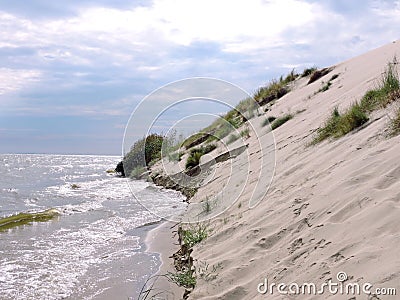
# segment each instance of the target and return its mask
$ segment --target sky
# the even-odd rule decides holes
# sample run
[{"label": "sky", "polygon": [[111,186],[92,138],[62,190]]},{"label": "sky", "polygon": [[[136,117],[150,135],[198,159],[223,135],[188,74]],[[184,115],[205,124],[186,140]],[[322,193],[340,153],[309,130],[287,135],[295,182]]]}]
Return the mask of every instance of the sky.
[{"label": "sky", "polygon": [[190,77],[210,77],[230,82],[251,93],[272,79],[295,69],[301,72],[304,68],[313,66],[327,67],[399,39],[400,17],[400,1],[374,0],[239,0],[235,1],[221,0],[77,0],[61,1],[39,0],[0,0],[0,153],[44,153],[121,155],[125,127],[136,106],[149,94],[168,83]]}]

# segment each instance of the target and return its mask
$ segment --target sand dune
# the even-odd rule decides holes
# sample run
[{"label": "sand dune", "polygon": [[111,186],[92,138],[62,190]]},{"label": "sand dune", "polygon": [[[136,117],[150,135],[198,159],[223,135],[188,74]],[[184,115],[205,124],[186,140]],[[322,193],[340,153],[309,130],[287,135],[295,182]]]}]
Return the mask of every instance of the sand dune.
[{"label": "sand dune", "polygon": [[[400,288],[400,136],[387,138],[387,127],[393,107],[374,112],[366,125],[334,141],[326,141],[314,146],[309,146],[315,131],[326,119],[335,106],[344,109],[363,96],[367,90],[375,86],[387,63],[400,56],[400,42],[398,41],[334,66],[329,74],[308,86],[306,78],[298,80],[291,92],[276,102],[268,112],[254,119],[255,131],[250,134],[248,151],[229,161],[218,164],[214,175],[215,179],[201,187],[193,199],[193,203],[200,202],[207,195],[219,192],[229,176],[238,184],[240,179],[231,174],[229,164],[239,163],[250,167],[244,192],[230,209],[207,224],[213,230],[208,238],[194,247],[192,255],[197,270],[205,263],[214,267],[216,278],[206,279],[198,277],[196,286],[188,299],[399,299]],[[331,278],[334,283],[339,272],[345,272],[348,277],[347,283],[372,283],[374,287],[397,288],[397,296],[335,295],[326,292],[322,295],[283,295],[278,293],[263,295],[256,290],[266,277],[271,282],[286,284],[312,282],[319,285]],[[276,166],[273,181],[266,195],[255,208],[250,209],[247,204],[258,180],[260,165],[260,155],[270,155],[268,148],[261,154],[256,144],[265,133],[260,123],[267,116],[280,116],[289,112],[294,113],[294,118],[273,131],[276,143]],[[316,92],[335,74],[339,75],[326,92]],[[224,197],[234,197],[238,190],[228,188]],[[265,165],[271,167],[271,161],[267,161]]]}]

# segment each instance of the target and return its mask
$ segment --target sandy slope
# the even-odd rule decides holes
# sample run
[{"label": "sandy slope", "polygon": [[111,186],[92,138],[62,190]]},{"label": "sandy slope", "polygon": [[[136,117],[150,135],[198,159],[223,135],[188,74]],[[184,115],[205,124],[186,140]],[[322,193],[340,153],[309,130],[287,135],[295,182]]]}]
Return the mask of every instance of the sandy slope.
[{"label": "sandy slope", "polygon": [[[370,123],[364,128],[337,140],[307,147],[315,129],[321,125],[336,105],[343,109],[362,96],[369,88],[373,87],[388,62],[396,55],[400,58],[400,40],[383,47],[337,65],[331,73],[310,85],[306,85],[306,79],[300,80],[293,91],[279,100],[270,111],[258,119],[262,120],[267,115],[279,116],[288,112],[296,113],[294,118],[274,131],[276,142],[276,167],[274,179],[266,196],[256,208],[249,209],[247,203],[258,176],[259,158],[256,133],[251,133],[248,150],[233,161],[245,163],[249,157],[250,170],[245,192],[229,210],[209,223],[212,232],[209,238],[195,247],[193,254],[196,267],[200,268],[206,264],[216,267],[216,278],[209,280],[198,278],[197,285],[189,299],[368,299],[366,295],[356,296],[331,295],[327,292],[321,296],[304,296],[262,295],[257,292],[257,285],[266,278],[275,283],[310,282],[320,284],[332,277],[332,282],[337,282],[336,275],[341,270],[349,275],[348,282],[371,283],[376,287],[397,287],[397,296],[380,296],[379,299],[399,299],[400,287],[400,136],[391,139],[385,136],[391,108],[374,113]],[[236,177],[230,173],[229,160],[216,167],[215,179],[200,189],[192,202],[201,201],[206,194],[218,193],[226,177]],[[328,91],[314,94],[333,74],[339,74]],[[262,133],[263,127],[255,130]]]}]

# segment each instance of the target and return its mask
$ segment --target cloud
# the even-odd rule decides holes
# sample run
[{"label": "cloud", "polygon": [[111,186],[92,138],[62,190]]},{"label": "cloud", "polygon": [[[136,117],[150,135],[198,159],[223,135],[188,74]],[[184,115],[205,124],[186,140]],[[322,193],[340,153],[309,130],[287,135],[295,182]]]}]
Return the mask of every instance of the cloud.
[{"label": "cloud", "polygon": [[[7,68],[0,68],[0,96],[7,93],[16,91],[32,83],[40,81],[41,73],[39,70],[25,70],[21,69],[15,70]],[[1,102],[1,97],[0,100]]]},{"label": "cloud", "polygon": [[137,1],[119,0],[75,0],[53,3],[46,0],[32,0],[27,2],[0,0],[0,117],[56,116],[61,118],[75,116],[97,121],[102,119],[111,128],[118,129],[134,108],[145,96],[159,87],[173,81],[188,77],[199,76],[219,78],[235,83],[251,92],[270,79],[286,73],[294,66],[299,72],[305,67],[315,65],[322,67],[336,63],[397,39],[400,25],[400,1],[375,0],[357,1],[335,0],[276,0],[220,1],[170,0]]}]

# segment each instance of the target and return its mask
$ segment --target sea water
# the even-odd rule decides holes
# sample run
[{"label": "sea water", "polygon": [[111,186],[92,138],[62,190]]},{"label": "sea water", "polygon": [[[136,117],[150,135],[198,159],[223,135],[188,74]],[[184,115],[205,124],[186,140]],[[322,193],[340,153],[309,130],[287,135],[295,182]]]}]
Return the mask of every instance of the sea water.
[{"label": "sea water", "polygon": [[[128,186],[127,180],[105,171],[114,168],[121,158],[108,156],[28,155],[5,154],[0,156],[0,218],[23,212],[37,212],[55,207],[61,214],[53,220],[16,227],[0,232],[0,299],[103,299],[106,292],[116,286],[124,286],[126,293],[114,293],[114,299],[127,299],[126,289],[131,299],[136,299],[139,291],[149,276],[157,271],[160,265],[159,254],[146,252],[144,241],[146,233],[161,219],[157,215],[178,214],[186,208],[182,196],[176,192],[159,189],[144,181],[135,181]],[[156,215],[148,211],[138,202],[151,201],[161,211]]]}]

